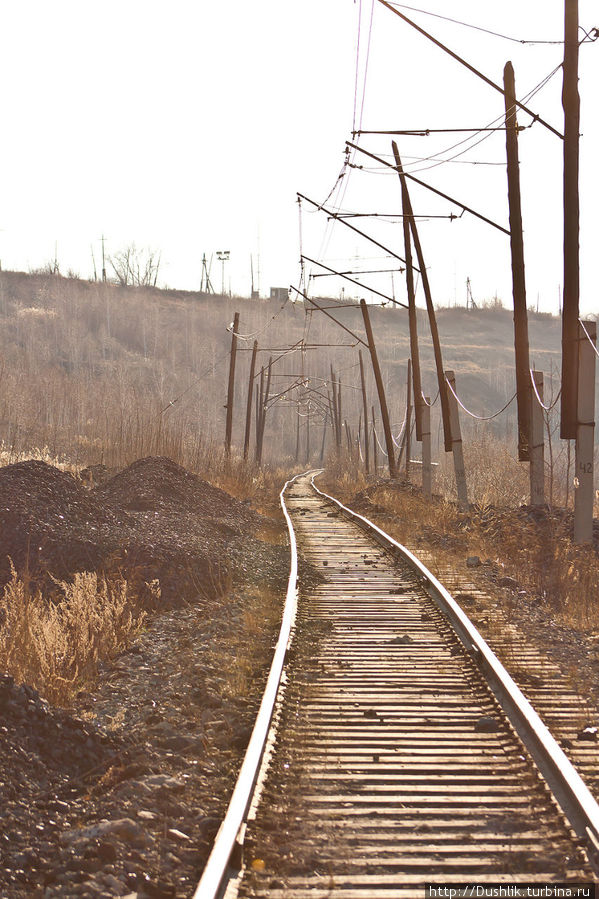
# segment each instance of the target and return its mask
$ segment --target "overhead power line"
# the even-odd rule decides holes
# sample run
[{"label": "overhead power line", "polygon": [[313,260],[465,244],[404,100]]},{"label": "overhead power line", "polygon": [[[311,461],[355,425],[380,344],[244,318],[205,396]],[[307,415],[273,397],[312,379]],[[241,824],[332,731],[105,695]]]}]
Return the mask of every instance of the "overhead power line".
[{"label": "overhead power line", "polygon": [[[373,238],[343,219],[338,214],[327,209],[323,204],[319,204],[311,200],[304,195],[298,193],[299,197],[314,206],[317,210],[322,211],[333,219],[340,222],[348,228],[356,232],[394,258],[398,259],[401,262],[405,263],[405,259]],[[347,144],[358,149],[362,149],[350,143]],[[417,271],[419,270],[414,267]]]},{"label": "overhead power line", "polygon": [[323,264],[306,256],[302,256],[302,259],[313,264],[317,265],[326,270],[331,274],[337,275],[357,286],[369,291],[381,297],[387,301],[403,307],[408,308],[406,305],[373,288],[366,286],[342,273],[338,272]]},{"label": "overhead power line", "polygon": [[[424,187],[452,203],[454,203],[464,210],[491,225],[509,236],[510,231],[482,214],[452,197],[429,185],[417,178],[413,175],[405,172],[405,177]],[[395,165],[358,146],[347,141],[348,146],[349,146],[380,163],[392,169],[397,170]]]},{"label": "overhead power line", "polygon": [[391,1],[390,2],[392,6],[406,9],[440,19],[500,38],[513,42],[523,44],[533,44],[556,45],[563,44],[563,40],[530,40],[517,38],[494,31],[489,29],[426,10]]},{"label": "overhead power line", "polygon": [[[493,81],[459,55],[418,25],[392,5],[386,0],[379,0],[377,1],[403,20],[437,46],[499,93],[503,95],[504,91],[502,87]],[[521,102],[516,99],[516,105],[529,115],[562,140],[564,136],[560,132]]]},{"label": "overhead power line", "polygon": [[353,337],[357,341],[369,349],[367,342],[366,342],[343,324],[336,319],[315,301],[304,292],[295,288],[292,284],[291,289],[301,296],[322,312],[336,324]]}]

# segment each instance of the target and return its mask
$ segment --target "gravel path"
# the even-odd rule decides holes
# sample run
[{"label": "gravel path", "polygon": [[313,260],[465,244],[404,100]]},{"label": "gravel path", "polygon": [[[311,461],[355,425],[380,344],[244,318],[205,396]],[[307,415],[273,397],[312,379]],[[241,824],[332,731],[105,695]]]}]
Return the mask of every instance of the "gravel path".
[{"label": "gravel path", "polygon": [[0,897],[99,897],[136,895],[140,897],[189,897],[193,892],[228,800],[249,737],[271,658],[287,583],[288,554],[282,535],[279,545],[260,541],[255,535],[273,528],[273,523],[165,459],[149,459],[138,462],[99,488],[90,491],[69,475],[35,461],[0,469],[0,566],[7,555],[22,563],[27,545],[39,547],[29,556],[32,575],[43,585],[46,571],[64,577],[93,561],[100,569],[118,551],[123,569],[160,578],[164,603],[147,629],[126,652],[103,666],[92,690],[79,693],[71,710],[54,709],[32,689],[0,674]]}]

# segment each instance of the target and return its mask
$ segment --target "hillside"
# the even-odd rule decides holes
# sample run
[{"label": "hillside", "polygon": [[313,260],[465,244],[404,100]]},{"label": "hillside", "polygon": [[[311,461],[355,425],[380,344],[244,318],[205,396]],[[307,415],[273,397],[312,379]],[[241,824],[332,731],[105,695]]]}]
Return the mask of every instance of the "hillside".
[{"label": "hillside", "polygon": [[[331,363],[342,374],[344,416],[357,431],[359,410],[359,374],[356,341],[320,313],[305,309],[303,303],[245,299],[154,289],[131,288],[48,275],[1,272],[0,283],[0,440],[11,456],[38,446],[74,462],[120,466],[146,455],[168,455],[193,468],[199,454],[209,452],[213,441],[220,445],[223,439],[230,333],[226,330],[239,310],[241,339],[236,370],[234,445],[242,445],[251,346],[255,337],[260,345],[259,365],[265,365],[285,348],[305,339],[307,345],[324,344],[282,357],[274,368],[270,395],[279,393],[301,373],[314,379],[310,385],[325,390]],[[512,315],[508,309],[439,309],[438,318],[446,368],[455,369],[459,394],[470,409],[483,414],[499,409],[514,391]],[[408,339],[407,314],[402,308],[371,308],[371,314],[394,424],[403,420]],[[556,316],[530,314],[531,359],[545,374],[549,397],[558,390],[560,324]],[[276,462],[295,453],[296,402],[274,404],[267,420],[265,459]],[[436,393],[431,345],[425,313],[419,313],[424,390],[433,397]],[[360,309],[345,306],[334,311],[342,323],[360,336],[364,335]],[[511,433],[515,411],[513,405],[495,426],[497,433]],[[375,403],[374,384],[367,367],[369,402]],[[341,305],[336,300],[325,300],[328,307]]]}]

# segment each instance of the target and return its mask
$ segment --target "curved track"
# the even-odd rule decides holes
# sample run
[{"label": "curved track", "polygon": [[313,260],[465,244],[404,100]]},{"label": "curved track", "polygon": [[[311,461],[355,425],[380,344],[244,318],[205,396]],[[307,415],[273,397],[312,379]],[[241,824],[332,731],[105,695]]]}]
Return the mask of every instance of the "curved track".
[{"label": "curved track", "polygon": [[[304,559],[323,577],[321,583],[301,593],[294,638],[287,650],[284,676],[257,795],[251,804],[240,875],[228,882],[227,896],[299,899],[360,899],[423,896],[424,884],[579,881],[594,880],[588,853],[593,851],[599,810],[543,727],[463,613],[428,573],[380,531],[312,488],[309,476],[300,476],[287,488],[287,505]],[[195,897],[222,896],[224,885],[211,892],[202,880]],[[516,732],[521,733],[537,763],[533,761]],[[566,820],[554,792],[571,820]]]}]

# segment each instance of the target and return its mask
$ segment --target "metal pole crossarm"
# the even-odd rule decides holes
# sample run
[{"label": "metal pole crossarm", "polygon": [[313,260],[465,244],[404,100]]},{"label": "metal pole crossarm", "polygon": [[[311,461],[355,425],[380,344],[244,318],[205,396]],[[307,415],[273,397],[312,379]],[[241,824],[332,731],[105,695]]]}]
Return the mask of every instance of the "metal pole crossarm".
[{"label": "metal pole crossarm", "polygon": [[362,284],[354,279],[331,268],[304,255],[302,255],[301,260],[314,264],[324,269],[328,272],[339,276],[363,289],[367,290],[374,294],[381,297],[385,300],[407,309],[407,305],[392,298],[375,289]]},{"label": "metal pole crossarm", "polygon": [[298,193],[297,196],[305,200],[319,210],[323,211],[329,216],[359,234],[372,243],[394,258],[398,259],[400,262],[405,263],[405,260],[393,251],[351,224],[346,221],[337,214],[328,210],[321,204],[319,204],[303,195]]},{"label": "metal pole crossarm", "polygon": [[[434,133],[475,133],[501,131],[505,130],[504,126],[496,127],[472,128],[453,128],[433,129],[435,128],[419,129],[389,130],[360,130],[352,132],[353,136],[367,135],[414,136],[427,136]],[[520,126],[519,130],[524,130],[525,126]]]},{"label": "metal pole crossarm", "polygon": [[[406,217],[402,214],[396,213],[339,213],[336,217],[339,219],[356,218],[374,218],[397,219],[402,219]],[[451,213],[447,215],[414,214],[413,218],[422,220],[435,219],[448,219],[453,220],[458,217],[455,214]]]},{"label": "metal pole crossarm", "polygon": [[[504,92],[502,87],[493,81],[444,44],[435,38],[428,32],[414,22],[404,14],[385,0],[379,0],[377,1],[410,25],[420,33],[482,80],[499,93],[503,94]],[[520,108],[558,137],[563,139],[563,135],[560,132],[521,102],[515,101]]]},{"label": "metal pole crossarm", "polygon": [[[289,348],[285,348],[272,362],[272,365],[276,364],[280,359],[285,357],[289,352],[295,352],[303,349],[303,339],[302,339],[293,345]],[[255,378],[259,377],[259,372],[253,377]],[[258,352],[261,350],[258,348]]]},{"label": "metal pole crossarm", "polygon": [[368,348],[368,344],[361,338],[331,315],[322,307],[303,292],[291,285],[291,289],[292,289],[306,300],[314,305],[318,310],[323,312],[329,318],[363,345]]},{"label": "metal pole crossarm", "polygon": [[[354,274],[370,274],[393,273],[401,273],[406,270],[402,267],[392,269],[360,270],[350,270],[332,274],[341,274],[345,275]],[[332,275],[325,273],[318,273],[311,276],[313,278],[327,277]],[[349,306],[355,305],[355,303],[349,303],[344,305]],[[342,304],[339,304],[339,308],[343,308]]]},{"label": "metal pole crossarm", "polygon": [[[426,188],[430,191],[457,205],[465,211],[486,222],[509,236],[510,231],[478,212],[462,203],[454,198],[431,186],[412,175],[406,172],[405,177]],[[346,141],[347,146],[358,151],[389,168],[396,170],[396,165],[348,141]]]},{"label": "metal pole crossarm", "polygon": [[270,396],[264,405],[268,408],[273,405],[276,400],[284,396],[291,391],[300,386],[304,379],[300,378],[291,384],[284,390],[277,394]]}]

